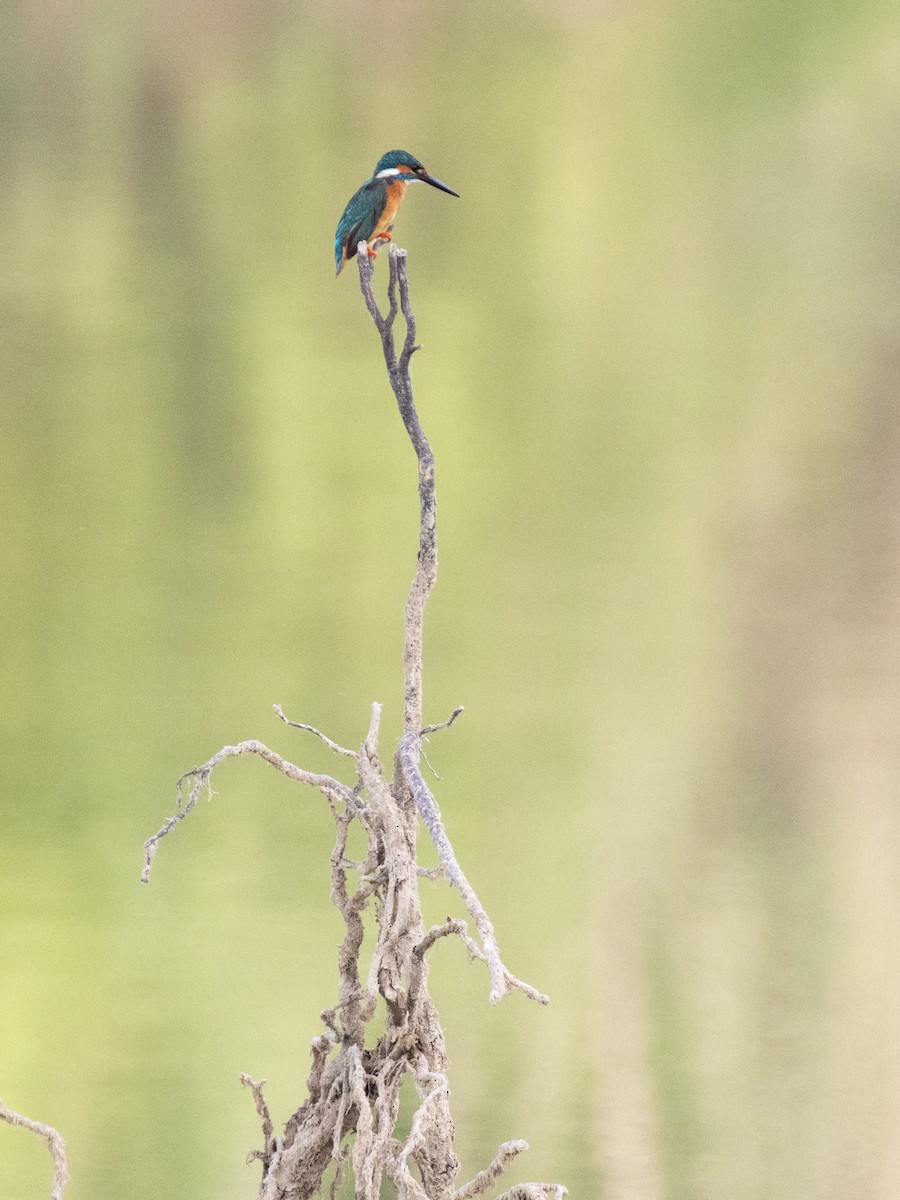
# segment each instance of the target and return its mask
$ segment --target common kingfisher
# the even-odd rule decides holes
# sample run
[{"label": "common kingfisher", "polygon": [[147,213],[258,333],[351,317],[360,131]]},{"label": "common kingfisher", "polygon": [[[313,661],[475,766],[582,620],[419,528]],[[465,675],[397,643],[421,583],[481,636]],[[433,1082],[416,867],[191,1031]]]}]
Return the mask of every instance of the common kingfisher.
[{"label": "common kingfisher", "polygon": [[[383,155],[377,164],[373,175],[353,196],[347,205],[337,227],[335,242],[336,274],[340,273],[344,264],[356,255],[358,243],[363,240],[369,243],[377,239],[391,240],[391,233],[398,209],[409,183],[424,182],[454,196],[460,196],[453,189],[430,175],[421,162],[408,152],[394,150]],[[369,257],[377,257],[377,252],[369,247]]]}]

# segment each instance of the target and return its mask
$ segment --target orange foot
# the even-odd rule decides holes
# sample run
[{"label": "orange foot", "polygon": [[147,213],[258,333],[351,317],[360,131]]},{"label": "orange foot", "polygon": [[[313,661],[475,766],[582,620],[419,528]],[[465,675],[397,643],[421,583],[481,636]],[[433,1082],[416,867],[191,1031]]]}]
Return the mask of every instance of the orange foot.
[{"label": "orange foot", "polygon": [[369,246],[367,246],[367,255],[371,258],[377,258],[377,251],[373,249]]}]

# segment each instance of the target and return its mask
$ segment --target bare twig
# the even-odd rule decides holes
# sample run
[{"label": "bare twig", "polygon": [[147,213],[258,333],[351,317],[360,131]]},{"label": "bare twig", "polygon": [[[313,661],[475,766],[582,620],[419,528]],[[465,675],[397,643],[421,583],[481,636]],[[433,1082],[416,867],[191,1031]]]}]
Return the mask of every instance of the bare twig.
[{"label": "bare twig", "polygon": [[491,979],[490,1002],[496,1003],[511,990],[520,990],[541,1004],[548,1004],[548,997],[531,986],[511,974],[502,962],[492,923],[459,864],[444,827],[438,804],[424,780],[418,766],[419,736],[407,734],[401,740],[397,755],[402,776],[428,829],[448,879],[460,894],[466,907],[473,919],[481,939]]},{"label": "bare twig", "polygon": [[464,706],[460,705],[451,714],[448,719],[443,722],[427,726],[420,731],[420,736],[424,737],[434,732],[449,728],[464,711]]},{"label": "bare twig", "polygon": [[421,960],[430,948],[434,945],[436,941],[444,937],[455,935],[462,937],[477,953],[477,949],[467,936],[467,928],[465,922],[457,919],[448,918],[442,925],[432,927],[425,936],[413,949],[414,958]]},{"label": "bare twig", "polygon": [[14,1126],[26,1128],[45,1140],[53,1162],[54,1172],[51,1194],[51,1200],[60,1200],[64,1187],[71,1178],[68,1170],[64,1140],[55,1128],[43,1123],[28,1118],[9,1108],[0,1100],[0,1119]]},{"label": "bare twig", "polygon": [[[411,309],[405,263],[406,251],[393,245],[389,247],[390,274],[388,287],[389,309],[385,317],[380,313],[372,288],[372,261],[365,252],[365,243],[361,243],[358,255],[361,287],[367,307],[380,334],[389,380],[397,401],[400,414],[417,457],[419,478],[420,520],[419,552],[416,571],[407,602],[404,657],[404,726],[407,732],[422,729],[422,636],[425,604],[437,578],[436,512],[434,456],[415,409],[409,367],[411,357],[417,348],[415,319]],[[393,328],[398,309],[398,291],[400,308],[406,323],[406,335],[400,356],[396,353]]]},{"label": "bare twig", "polygon": [[[389,309],[386,315],[380,313],[372,288],[373,263],[365,252],[365,243],[360,243],[358,256],[361,287],[369,311],[381,337],[388,377],[419,465],[420,535],[416,570],[406,606],[404,732],[395,760],[397,778],[411,795],[432,838],[449,881],[459,891],[481,937],[491,977],[490,1002],[497,1003],[509,990],[518,989],[544,1005],[549,1001],[545,995],[512,975],[501,961],[493,926],[458,862],[443,824],[440,809],[418,769],[423,735],[442,726],[422,727],[422,670],[424,609],[437,575],[436,500],[433,453],[419,421],[413,398],[409,361],[415,348],[415,319],[411,309],[405,263],[406,251],[390,245]],[[402,353],[397,357],[393,329],[398,309],[398,304],[408,327]],[[445,724],[450,725],[462,710],[458,708]]]},{"label": "bare twig", "polygon": [[[204,787],[209,787],[210,776],[215,766],[228,758],[249,755],[258,755],[288,777],[316,788],[333,801],[352,802],[353,794],[350,788],[329,776],[306,771],[296,766],[256,740],[248,740],[233,746],[225,746],[205,763],[186,772],[178,781],[178,809],[144,845],[144,866],[141,876],[141,883],[149,883],[152,866],[160,841],[172,831],[193,809]],[[194,779],[187,803],[183,805],[183,786],[187,779]]]},{"label": "bare twig", "polygon": [[417,867],[417,873],[419,877],[426,878],[433,880],[437,880],[445,877],[446,873],[442,866],[430,868]]},{"label": "bare twig", "polygon": [[436,781],[440,782],[442,778],[431,762],[426,752],[423,747],[420,747],[420,752],[423,760]]},{"label": "bare twig", "polygon": [[268,1106],[263,1091],[266,1080],[254,1081],[247,1073],[241,1073],[239,1077],[242,1085],[251,1089],[253,1094],[257,1113],[261,1119],[264,1144],[263,1151],[251,1151],[251,1157],[260,1159],[264,1165],[264,1172],[270,1163],[276,1142],[273,1125]]},{"label": "bare twig", "polygon": [[408,993],[408,1003],[411,1013],[415,1013],[420,993],[425,977],[425,954],[441,938],[454,935],[460,937],[466,945],[471,955],[480,958],[484,957],[479,948],[468,936],[465,921],[449,918],[442,925],[432,927],[417,945],[413,948]]},{"label": "bare twig", "polygon": [[560,1200],[569,1193],[563,1185],[553,1185],[532,1182],[518,1185],[495,1199],[498,1200]]},{"label": "bare twig", "polygon": [[341,746],[315,727],[305,723],[294,721],[286,717],[280,704],[274,704],[273,708],[278,717],[286,724],[294,728],[310,732],[323,741],[331,750],[340,755],[356,759],[358,752]]},{"label": "bare twig", "polygon": [[457,1190],[454,1195],[453,1200],[467,1200],[480,1195],[493,1185],[509,1164],[517,1155],[528,1150],[528,1143],[522,1140],[516,1140],[502,1144],[490,1165],[467,1184]]},{"label": "bare twig", "polygon": [[437,731],[449,728],[460,714],[464,711],[463,706],[459,706],[453,712],[447,720],[443,722],[427,726],[420,732],[420,752],[426,764],[436,780],[440,781],[441,777],[430,761],[421,743],[428,740],[427,735]]}]

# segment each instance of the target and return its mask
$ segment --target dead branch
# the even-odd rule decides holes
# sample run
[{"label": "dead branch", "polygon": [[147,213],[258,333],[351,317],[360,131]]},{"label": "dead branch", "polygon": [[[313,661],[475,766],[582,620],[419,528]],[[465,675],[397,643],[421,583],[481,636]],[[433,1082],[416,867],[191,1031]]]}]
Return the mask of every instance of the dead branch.
[{"label": "dead branch", "polygon": [[[147,882],[158,845],[195,806],[216,767],[229,758],[255,754],[290,779],[317,789],[326,799],[336,829],[331,861],[331,898],[342,919],[345,931],[338,953],[339,987],[337,1004],[322,1013],[324,1031],[313,1040],[306,1099],[288,1120],[282,1137],[276,1137],[261,1084],[242,1074],[240,1082],[251,1089],[262,1124],[263,1148],[250,1153],[262,1166],[259,1200],[309,1200],[322,1191],[324,1173],[335,1163],[330,1195],[335,1196],[345,1167],[352,1168],[356,1200],[379,1200],[385,1177],[392,1182],[400,1200],[470,1200],[486,1190],[527,1143],[505,1142],[490,1166],[461,1189],[454,1186],[460,1167],[455,1153],[443,1028],[427,988],[429,952],[443,937],[458,936],[471,956],[488,963],[492,1003],[514,988],[545,1004],[546,997],[511,974],[502,963],[492,924],[461,868],[445,830],[440,810],[419,769],[423,738],[454,723],[462,707],[441,723],[423,726],[422,667],[424,609],[436,579],[437,560],[434,458],[413,403],[409,366],[416,344],[403,249],[389,248],[388,311],[382,315],[372,291],[372,262],[363,243],[359,253],[360,282],[366,305],[380,333],[389,379],[408,435],[417,456],[420,509],[418,559],[406,607],[404,658],[404,730],[389,777],[379,757],[380,705],[373,704],[367,733],[357,752],[341,746],[313,726],[288,719],[278,704],[274,711],[285,725],[314,734],[338,755],[355,760],[356,782],[351,786],[332,777],[306,771],[254,739],[227,746],[178,780],[178,809],[146,843],[142,880]],[[464,921],[452,918],[425,931],[418,882],[424,876],[447,878],[462,897],[480,941],[472,940]],[[395,1135],[403,1079],[409,1075],[420,1098],[407,1139],[401,1142]],[[435,871],[418,867],[416,854],[419,815],[436,846],[441,864]],[[526,1184],[508,1194],[507,1200],[535,1200],[565,1192],[553,1186]],[[347,857],[348,836],[354,820],[362,827],[367,847],[363,861]],[[367,911],[374,915],[375,941],[367,973],[360,972]],[[406,318],[406,335],[398,354],[392,329],[399,312]],[[378,1018],[380,1032],[374,1035],[370,1025]]]},{"label": "dead branch", "polygon": [[[251,754],[259,756],[291,779],[307,784],[320,790],[333,802],[352,799],[352,791],[343,784],[327,775],[314,774],[294,765],[258,741],[248,740],[233,746],[225,746],[205,763],[188,771],[179,778],[177,785],[178,808],[175,814],[167,819],[161,828],[144,843],[144,866],[141,876],[141,883],[149,883],[152,866],[160,841],[171,832],[193,809],[204,787],[212,794],[209,785],[211,773],[216,766],[227,758],[244,756]],[[194,778],[187,803],[183,804],[183,789],[185,781]]]},{"label": "dead branch", "polygon": [[563,1185],[551,1185],[540,1183],[525,1183],[516,1186],[495,1199],[498,1200],[560,1200],[569,1193]]},{"label": "dead branch", "polygon": [[51,1192],[51,1200],[60,1200],[64,1187],[71,1178],[68,1170],[64,1140],[55,1128],[28,1118],[10,1109],[0,1099],[0,1119],[12,1125],[26,1128],[45,1140],[54,1165],[54,1173]]},{"label": "dead branch", "polygon": [[[388,314],[381,314],[372,289],[373,266],[364,242],[359,244],[358,256],[361,287],[368,310],[380,334],[389,380],[418,462],[420,510],[420,538],[416,569],[407,604],[404,656],[405,681],[404,704],[404,734],[395,757],[395,783],[412,798],[428,830],[450,883],[459,891],[481,938],[491,977],[490,1001],[495,1004],[508,992],[517,988],[544,1005],[549,1001],[545,995],[512,975],[502,962],[491,921],[462,870],[448,838],[438,804],[419,771],[422,736],[443,726],[422,727],[423,630],[425,604],[437,578],[436,502],[434,456],[415,409],[409,367],[411,355],[419,347],[415,344],[416,326],[410,303],[405,261],[406,251],[391,245],[389,251]],[[400,356],[396,351],[393,328],[399,309],[406,322],[406,335]],[[462,709],[458,709],[445,724],[450,726]]]},{"label": "dead branch", "polygon": [[460,894],[466,907],[473,919],[480,936],[491,979],[490,1002],[495,1004],[510,991],[518,989],[541,1004],[547,1004],[550,998],[511,974],[502,961],[492,923],[459,864],[452,846],[446,833],[438,804],[421,774],[418,764],[421,734],[404,734],[397,752],[397,760],[402,780],[411,793],[430,835],[448,879]]},{"label": "dead branch", "polygon": [[[338,754],[355,759],[358,752],[340,746],[315,727],[309,724],[293,721],[286,717],[280,704],[274,704],[273,708],[278,717],[286,724],[292,727],[307,731],[313,734],[321,740],[333,751]],[[451,722],[460,710],[451,717]]]},{"label": "dead branch", "polygon": [[[404,656],[404,727],[407,732],[422,729],[422,639],[425,604],[437,578],[436,509],[434,456],[415,409],[409,367],[412,354],[420,348],[416,343],[416,326],[410,303],[405,263],[406,251],[393,245],[389,247],[390,274],[388,288],[389,309],[386,315],[381,314],[372,289],[373,264],[366,251],[365,243],[360,243],[358,255],[361,288],[369,312],[379,332],[389,379],[405,427],[417,457],[419,478],[420,516],[419,552],[416,571],[407,602]],[[397,355],[393,329],[399,306],[406,323],[406,333],[401,353]]]},{"label": "dead branch", "polygon": [[493,1185],[512,1160],[519,1154],[527,1150],[528,1146],[527,1142],[520,1140],[505,1143],[501,1145],[495,1157],[487,1168],[479,1173],[471,1182],[458,1189],[455,1194],[453,1200],[467,1200],[480,1195]]},{"label": "dead branch", "polygon": [[257,1113],[261,1120],[265,1148],[261,1151],[255,1150],[250,1152],[250,1158],[260,1158],[266,1165],[270,1160],[275,1148],[275,1142],[274,1129],[269,1110],[263,1091],[266,1080],[255,1081],[244,1072],[239,1077],[242,1085],[251,1088],[254,1098]]},{"label": "dead branch", "polygon": [[448,719],[443,722],[427,726],[420,731],[420,736],[423,738],[432,733],[450,727],[455,721],[464,711],[464,706],[460,705],[451,713]]}]

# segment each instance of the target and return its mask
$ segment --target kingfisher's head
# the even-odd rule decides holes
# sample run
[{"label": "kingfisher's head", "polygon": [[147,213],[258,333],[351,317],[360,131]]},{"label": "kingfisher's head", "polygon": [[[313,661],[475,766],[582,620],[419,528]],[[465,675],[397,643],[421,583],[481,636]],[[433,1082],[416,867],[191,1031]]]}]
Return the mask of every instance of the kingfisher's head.
[{"label": "kingfisher's head", "polygon": [[450,187],[430,175],[422,163],[409,153],[401,150],[392,150],[383,155],[379,160],[374,171],[374,178],[395,179],[408,183],[421,181],[429,184],[454,196],[460,195]]}]

